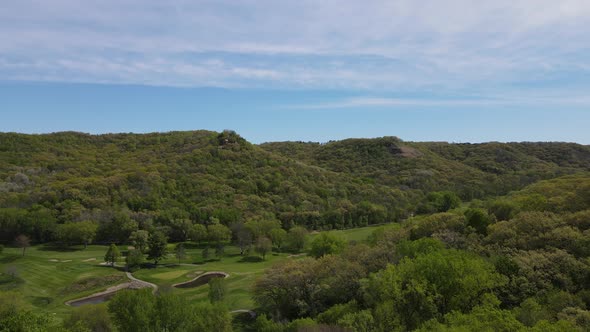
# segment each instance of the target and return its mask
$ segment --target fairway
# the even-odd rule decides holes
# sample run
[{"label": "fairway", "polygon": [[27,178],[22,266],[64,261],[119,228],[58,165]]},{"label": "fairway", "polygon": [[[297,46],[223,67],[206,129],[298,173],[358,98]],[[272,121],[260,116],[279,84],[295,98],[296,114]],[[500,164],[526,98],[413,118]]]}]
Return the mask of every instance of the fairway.
[{"label": "fairway", "polygon": [[[105,290],[109,287],[129,281],[121,269],[105,265],[103,259],[108,247],[100,245],[90,245],[85,249],[81,246],[70,247],[66,250],[40,245],[27,248],[24,258],[20,248],[6,248],[0,257],[0,291],[16,290],[22,293],[30,304],[42,311],[64,318],[72,308],[64,304],[66,301],[81,298]],[[179,262],[173,254],[169,254],[155,267],[144,268],[134,272],[133,277],[156,284],[160,290],[173,293],[192,301],[207,301],[209,286],[205,285],[192,288],[172,288],[174,284],[188,281],[203,273],[214,271],[220,271],[230,274],[226,280],[228,292],[224,301],[229,310],[246,309],[253,309],[255,305],[251,296],[252,288],[257,277],[261,275],[265,269],[278,262],[289,259],[299,259],[306,256],[272,252],[263,260],[254,254],[250,256],[241,256],[238,246],[226,245],[222,259],[209,258],[205,261],[202,256],[203,247],[189,242],[186,245],[186,257]],[[381,227],[396,227],[397,223],[385,226],[329,231],[342,237],[347,241],[359,242],[367,239],[372,232]],[[169,253],[173,252],[174,244],[168,244]],[[308,243],[315,237],[316,233],[310,235]],[[123,265],[125,261],[121,259],[118,265]],[[17,278],[12,278],[13,273]]]}]

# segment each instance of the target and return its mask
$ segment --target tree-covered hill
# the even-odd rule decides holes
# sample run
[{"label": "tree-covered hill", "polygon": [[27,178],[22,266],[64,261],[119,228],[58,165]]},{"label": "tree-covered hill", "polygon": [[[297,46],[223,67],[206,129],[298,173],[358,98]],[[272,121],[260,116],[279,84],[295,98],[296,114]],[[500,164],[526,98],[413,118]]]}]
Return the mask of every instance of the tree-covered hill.
[{"label": "tree-covered hill", "polygon": [[335,172],[273,154],[247,142],[234,132],[193,131],[150,134],[126,134],[90,135],[70,132],[45,135],[0,134],[0,220],[3,224],[2,241],[11,241],[17,233],[31,234],[36,240],[43,241],[51,238],[51,230],[54,224],[91,220],[100,223],[99,241],[126,241],[129,232],[147,222],[173,229],[183,220],[189,220],[193,223],[205,223],[212,217],[227,225],[251,219],[279,219],[287,229],[295,224],[313,228],[338,228],[386,222],[403,218],[421,198],[421,192],[367,182],[351,174]]},{"label": "tree-covered hill", "polygon": [[182,240],[189,224],[206,224],[213,218],[226,225],[256,219],[279,220],[286,229],[298,224],[311,229],[345,228],[401,220],[413,213],[446,210],[457,202],[452,196],[457,194],[464,200],[502,195],[540,180],[590,170],[590,146],[562,143],[459,144],[406,142],[394,137],[371,139],[351,139],[324,144],[291,142],[269,143],[258,146],[248,142],[234,132],[189,131],[164,133],[92,135],[72,132],[37,135],[0,133],[0,241],[7,242],[24,233],[39,241],[53,240],[55,224],[89,221],[99,224],[97,241],[125,242],[132,231],[156,226],[164,229],[172,239]]},{"label": "tree-covered hill", "polygon": [[490,195],[502,195],[542,179],[548,179],[567,174],[590,170],[590,147],[571,143],[507,143],[455,144],[436,142],[405,142],[393,136],[373,139],[351,139],[330,142],[326,144],[295,142],[282,142],[266,143],[261,146],[268,151],[328,169],[336,172],[351,173],[386,185],[410,188],[425,191],[450,190],[455,192],[465,199],[479,198]]}]

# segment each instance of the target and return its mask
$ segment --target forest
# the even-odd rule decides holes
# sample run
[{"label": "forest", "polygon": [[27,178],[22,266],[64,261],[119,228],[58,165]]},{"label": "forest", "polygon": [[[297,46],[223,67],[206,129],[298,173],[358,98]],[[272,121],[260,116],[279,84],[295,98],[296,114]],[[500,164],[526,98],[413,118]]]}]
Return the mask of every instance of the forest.
[{"label": "forest", "polygon": [[[235,132],[228,130],[219,133],[207,131],[94,135],[72,132],[37,135],[0,133],[0,266],[0,331],[463,331],[590,331],[590,146],[555,142],[456,144],[440,142],[407,142],[395,137],[322,142],[276,142],[253,145]],[[99,268],[90,261],[55,281],[59,290],[46,304],[35,302],[27,269],[63,254],[82,261],[89,252],[110,264]],[[146,290],[120,291],[106,303],[69,309],[59,302],[76,298],[121,282],[125,271],[156,285],[153,292]],[[171,285],[195,271],[228,270],[230,277],[209,279],[206,292],[178,290]],[[79,283],[92,274],[98,284],[77,292],[59,282]],[[157,281],[166,270],[171,283]],[[254,315],[236,313],[245,308]]]}]

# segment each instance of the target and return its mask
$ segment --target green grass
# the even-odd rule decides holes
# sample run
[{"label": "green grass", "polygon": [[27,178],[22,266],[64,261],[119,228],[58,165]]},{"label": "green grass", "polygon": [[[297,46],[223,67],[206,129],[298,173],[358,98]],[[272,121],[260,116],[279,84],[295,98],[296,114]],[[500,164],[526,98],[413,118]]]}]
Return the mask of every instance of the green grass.
[{"label": "green grass", "polygon": [[[338,230],[328,231],[330,234],[334,234],[342,238],[348,242],[361,242],[366,241],[373,232],[381,228],[387,229],[394,228],[399,228],[401,224],[395,223],[388,224],[372,226],[342,230]],[[312,239],[320,233],[312,233],[309,240],[314,240]]]},{"label": "green grass", "polygon": [[[85,249],[81,247],[74,247],[66,251],[58,251],[53,248],[40,245],[28,248],[23,258],[19,248],[6,248],[0,256],[0,291],[15,290],[23,294],[30,303],[41,311],[54,313],[59,317],[65,317],[71,309],[63,302],[89,295],[121,282],[110,276],[124,276],[123,272],[111,267],[101,265],[107,246],[92,245]],[[255,307],[251,297],[254,282],[267,268],[276,263],[288,259],[298,259],[303,256],[290,257],[289,253],[269,253],[263,261],[258,256],[242,257],[237,246],[226,246],[224,256],[221,260],[213,259],[215,249],[210,249],[211,258],[205,262],[202,257],[203,247],[188,242],[185,249],[187,257],[181,260],[182,265],[178,265],[178,260],[171,253],[154,268],[144,268],[132,273],[135,277],[158,285],[162,290],[172,292],[191,301],[207,301],[209,285],[186,289],[171,288],[173,284],[190,280],[202,273],[212,271],[221,271],[231,274],[227,279],[228,292],[225,302],[229,309],[250,309]],[[366,240],[372,232],[381,227],[398,227],[397,223],[382,226],[330,231],[346,240],[358,242]],[[15,269],[18,278],[14,279],[4,272]],[[89,287],[70,287],[75,282]],[[168,252],[173,253],[174,245],[170,243]],[[316,235],[312,234],[310,240]]]},{"label": "green grass", "polygon": [[[108,283],[76,293],[67,292],[67,288],[73,283],[87,278],[102,277],[113,275],[124,275],[115,269],[98,265],[106,250],[104,246],[89,246],[86,250],[54,251],[42,246],[29,247],[24,258],[21,254],[21,250],[16,248],[6,248],[0,258],[0,271],[5,274],[10,270],[15,270],[18,277],[25,281],[11,289],[3,290],[15,290],[23,294],[29,302],[44,311],[60,314],[67,312],[70,308],[64,305],[65,301],[94,293],[110,286]],[[86,261],[92,258],[98,258],[94,261]]]}]

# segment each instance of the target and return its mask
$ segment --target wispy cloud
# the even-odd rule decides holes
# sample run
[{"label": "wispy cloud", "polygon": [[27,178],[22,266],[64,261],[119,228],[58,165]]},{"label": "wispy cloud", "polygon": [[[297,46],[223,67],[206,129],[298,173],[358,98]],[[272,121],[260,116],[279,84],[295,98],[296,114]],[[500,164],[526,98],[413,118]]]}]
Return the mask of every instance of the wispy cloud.
[{"label": "wispy cloud", "polygon": [[430,97],[420,98],[398,98],[376,97],[362,97],[344,98],[339,100],[315,103],[282,105],[282,108],[287,109],[318,110],[354,108],[356,109],[391,108],[401,108],[414,107],[432,109],[438,107],[447,107],[460,108],[467,107],[471,108],[475,107],[479,109],[483,107],[507,106],[511,107],[528,106],[536,106],[561,105],[590,107],[590,97],[575,95],[570,97],[562,96],[537,96],[507,97],[493,97],[481,96],[469,98],[457,98],[453,99],[445,98],[434,98]]},{"label": "wispy cloud", "polygon": [[[0,79],[11,80],[15,79],[147,84],[152,85],[335,89],[357,89],[385,91],[462,91],[485,94],[490,90],[504,94],[519,86],[530,89],[548,86],[554,89],[565,81],[575,82],[578,91],[590,87],[590,39],[586,29],[590,24],[590,2],[583,0],[513,0],[481,1],[457,0],[416,2],[411,0],[358,2],[331,0],[324,1],[220,0],[194,1],[114,0],[92,1],[62,0],[49,1],[23,0],[0,4]],[[432,103],[418,100],[368,100],[364,103],[376,105]],[[443,101],[468,104],[474,101]],[[348,104],[360,103],[364,100],[351,100]]]}]

